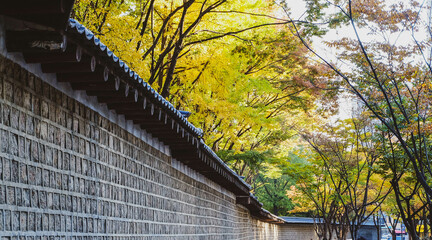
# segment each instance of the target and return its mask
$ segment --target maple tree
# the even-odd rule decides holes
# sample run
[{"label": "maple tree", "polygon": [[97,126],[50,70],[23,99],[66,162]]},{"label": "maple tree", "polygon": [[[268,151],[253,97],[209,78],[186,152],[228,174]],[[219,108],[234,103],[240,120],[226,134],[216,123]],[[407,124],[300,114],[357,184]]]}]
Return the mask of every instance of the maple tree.
[{"label": "maple tree", "polygon": [[[431,57],[430,52],[431,34],[429,11],[430,7],[424,2],[413,1],[389,3],[381,0],[361,1],[337,1],[306,1],[317,11],[314,16],[318,16],[328,24],[317,25],[312,23],[302,26],[293,23],[293,31],[297,33],[304,44],[322,63],[337,74],[335,81],[339,81],[342,86],[367,109],[367,114],[377,122],[377,127],[387,134],[387,143],[392,145],[393,149],[391,153],[396,154],[396,158],[390,158],[398,162],[398,168],[386,168],[397,178],[392,178],[392,184],[395,189],[394,196],[399,197],[397,206],[411,238],[419,240],[419,234],[414,223],[419,221],[419,216],[415,214],[417,210],[408,214],[412,205],[409,201],[417,194],[416,188],[423,197],[425,215],[430,216],[432,189],[432,171],[430,157],[431,120],[429,108],[431,97]],[[336,27],[349,36],[342,36],[335,40],[326,41],[327,49],[333,49],[332,55],[336,58],[328,58],[314,50],[307,40],[300,35],[302,28],[307,28],[312,25],[316,28],[332,29]],[[409,187],[411,193],[397,189],[402,186]],[[432,221],[422,218],[426,225],[431,225]],[[398,182],[404,177],[411,178],[410,180]],[[324,9],[332,8],[327,15]]]},{"label": "maple tree", "polygon": [[291,186],[287,193],[288,196],[296,206],[291,212],[291,214],[302,214],[306,213],[314,218],[314,229],[319,239],[345,239],[348,233],[348,227],[344,220],[344,214],[342,203],[337,195],[336,189],[332,186],[330,176],[327,171],[323,168],[322,163],[316,153],[310,152],[306,155],[302,154],[303,162],[295,162],[288,165],[287,169],[287,173],[295,179],[296,184]]},{"label": "maple tree", "polygon": [[[377,213],[381,204],[392,190],[390,185],[386,181],[382,181],[380,169],[377,162],[381,157],[381,153],[377,149],[373,138],[374,128],[370,120],[363,116],[357,118],[349,119],[330,124],[325,124],[314,129],[309,133],[302,133],[303,137],[309,144],[313,153],[309,158],[308,163],[298,170],[298,164],[294,164],[291,171],[305,171],[309,178],[302,175],[296,177],[297,181],[295,188],[300,192],[296,196],[316,208],[315,216],[322,221],[316,223],[317,232],[321,239],[331,239],[332,235],[339,239],[345,239],[348,232],[352,239],[358,239],[358,232],[364,222]],[[303,204],[300,200],[296,202]],[[293,191],[288,193],[292,195]],[[326,225],[330,226],[324,229]]]},{"label": "maple tree", "polygon": [[286,193],[289,188],[295,184],[293,178],[286,174],[280,174],[274,175],[264,172],[259,175],[257,180],[253,182],[252,186],[254,193],[263,204],[263,207],[278,216],[284,216],[289,215],[290,211],[295,207],[291,199],[287,195]]}]

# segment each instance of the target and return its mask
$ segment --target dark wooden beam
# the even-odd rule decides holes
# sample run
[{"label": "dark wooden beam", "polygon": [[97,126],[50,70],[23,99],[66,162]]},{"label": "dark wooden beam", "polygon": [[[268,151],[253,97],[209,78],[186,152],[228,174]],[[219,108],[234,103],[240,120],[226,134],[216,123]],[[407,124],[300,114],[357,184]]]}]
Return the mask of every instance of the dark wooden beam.
[{"label": "dark wooden beam", "polygon": [[41,25],[50,27],[57,30],[65,30],[67,25],[68,15],[69,14],[62,14],[58,13],[60,14],[49,14],[43,15],[39,14],[17,15],[11,17],[17,18],[21,20]]},{"label": "dark wooden beam", "polygon": [[46,63],[67,62],[80,62],[82,56],[82,52],[81,48],[76,46],[77,45],[71,46],[70,47],[70,43],[65,52],[24,52],[23,54],[24,60],[28,63]]},{"label": "dark wooden beam", "polygon": [[68,62],[64,62],[46,63],[41,64],[42,72],[47,73],[75,73],[90,72],[94,72],[96,68],[96,59],[93,57],[91,57],[90,61],[84,61],[72,63]]},{"label": "dark wooden beam", "polygon": [[104,82],[102,83],[71,83],[72,88],[75,90],[97,91],[108,91],[110,92],[114,90],[115,88],[114,83],[110,82]]},{"label": "dark wooden beam", "polygon": [[[129,108],[125,108],[120,110],[121,114],[129,116],[135,118],[146,118],[150,116],[157,121],[157,119],[155,115],[153,114],[152,116],[148,108],[144,108],[140,103],[136,103],[134,102],[133,104],[138,106],[140,107],[140,111],[132,110]],[[122,103],[125,104],[129,104],[127,103]],[[115,105],[114,102],[113,104]]]},{"label": "dark wooden beam", "polygon": [[165,127],[155,123],[151,124],[149,123],[145,123],[147,124],[139,124],[142,128],[149,132],[153,132],[168,140],[170,138],[172,138],[172,131],[167,130]]},{"label": "dark wooden beam", "polygon": [[[121,102],[117,103],[108,103],[108,108],[117,109],[121,109],[124,115],[131,115],[135,113],[140,114],[141,114],[141,111],[144,111],[143,105],[135,102],[131,103],[125,102]],[[126,110],[132,113],[130,114],[125,114]],[[136,111],[135,112],[131,112],[132,111]],[[124,98],[126,98],[125,96]]]},{"label": "dark wooden beam", "polygon": [[243,205],[247,205],[251,204],[250,196],[237,196],[236,199],[236,203],[239,204]]},{"label": "dark wooden beam", "polygon": [[128,117],[127,118],[132,120],[143,127],[158,127],[163,128],[167,130],[167,132],[173,132],[171,129],[166,127],[163,123],[156,119],[151,116],[144,116],[146,115],[140,116],[136,116],[124,115]]},{"label": "dark wooden beam", "polygon": [[186,145],[184,139],[180,138],[168,138],[164,137],[163,142],[170,145],[175,146],[186,147],[190,146],[190,144]]},{"label": "dark wooden beam", "polygon": [[99,72],[85,72],[83,73],[57,73],[57,80],[60,82],[81,83],[104,83],[105,79],[103,73]]},{"label": "dark wooden beam", "polygon": [[92,96],[100,96],[107,97],[114,96],[118,97],[119,92],[114,89],[108,89],[100,90],[102,89],[98,89],[96,90],[87,90],[87,95]]},{"label": "dark wooden beam", "polygon": [[104,103],[135,103],[135,99],[133,97],[129,96],[130,97],[126,97],[120,96],[122,97],[116,96],[98,96],[98,101]]},{"label": "dark wooden beam", "polygon": [[12,31],[8,30],[10,31],[6,31],[6,47],[9,52],[51,52],[49,51],[63,52],[66,50],[67,42],[66,36],[54,31],[37,31],[33,30],[19,31]]},{"label": "dark wooden beam", "polygon": [[197,152],[189,151],[184,149],[184,150],[180,152],[178,151],[173,151],[171,147],[172,153],[173,154],[174,154],[177,159],[177,160],[181,161],[180,157],[181,158],[191,158],[190,162],[191,161],[198,162],[197,159]]},{"label": "dark wooden beam", "polygon": [[62,14],[66,12],[65,4],[64,0],[19,0],[21,1],[13,0],[9,0],[5,1],[2,1],[0,10],[0,14],[9,15],[9,16],[24,15],[30,14],[34,15],[57,14],[61,13]]}]

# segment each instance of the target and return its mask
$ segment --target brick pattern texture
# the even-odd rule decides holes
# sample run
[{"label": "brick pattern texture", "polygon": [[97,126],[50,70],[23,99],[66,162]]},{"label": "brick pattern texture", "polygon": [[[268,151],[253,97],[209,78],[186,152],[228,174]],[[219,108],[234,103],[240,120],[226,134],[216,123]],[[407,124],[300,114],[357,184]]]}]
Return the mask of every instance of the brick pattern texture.
[{"label": "brick pattern texture", "polygon": [[315,232],[313,224],[285,224],[281,226],[280,226],[278,239],[289,240],[318,240],[318,238]]},{"label": "brick pattern texture", "polygon": [[234,195],[225,194],[191,178],[171,167],[171,159],[97,113],[59,91],[7,59],[0,55],[0,240],[87,240],[91,239],[104,240],[125,239],[129,240],[148,239],[180,240],[185,239],[278,239],[279,226],[262,222],[252,219],[247,209],[235,204]]}]

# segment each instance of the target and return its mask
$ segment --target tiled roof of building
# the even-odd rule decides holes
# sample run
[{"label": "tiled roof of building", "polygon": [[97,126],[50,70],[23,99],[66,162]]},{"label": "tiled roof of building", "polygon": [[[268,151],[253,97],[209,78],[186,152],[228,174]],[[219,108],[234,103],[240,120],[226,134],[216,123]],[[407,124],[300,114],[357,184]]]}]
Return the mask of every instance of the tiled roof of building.
[{"label": "tiled roof of building", "polygon": [[[316,219],[308,217],[288,217],[284,216],[279,218],[283,219],[286,223],[291,224],[314,224],[315,222],[324,221],[321,219]],[[369,219],[362,223],[362,226],[375,226],[373,219]],[[382,221],[379,223],[382,225],[385,223]]]},{"label": "tiled roof of building", "polygon": [[281,217],[286,223],[297,224],[314,224],[314,218],[304,217]]}]

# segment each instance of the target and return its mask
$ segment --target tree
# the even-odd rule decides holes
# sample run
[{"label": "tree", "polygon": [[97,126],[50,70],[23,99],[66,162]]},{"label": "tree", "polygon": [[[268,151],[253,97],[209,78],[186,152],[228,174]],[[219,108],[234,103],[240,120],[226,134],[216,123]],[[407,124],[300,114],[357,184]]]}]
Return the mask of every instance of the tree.
[{"label": "tree", "polygon": [[341,239],[346,239],[348,232],[348,227],[344,219],[345,212],[337,193],[340,189],[336,190],[333,186],[331,182],[330,176],[327,171],[323,168],[322,161],[316,153],[311,152],[307,155],[302,157],[309,160],[303,162],[291,163],[287,169],[292,178],[296,180],[296,184],[291,186],[287,194],[296,206],[290,213],[302,213],[309,212],[314,219],[315,232],[320,240]]},{"label": "tree", "polygon": [[[145,76],[149,84],[156,86],[162,96],[167,97],[171,86],[174,79],[178,61],[186,51],[185,46],[193,44],[185,40],[192,37],[198,33],[197,29],[204,18],[208,16],[210,12],[222,6],[227,0],[219,0],[198,2],[194,0],[177,1],[173,0],[161,2],[153,0],[142,1],[90,0],[78,1],[75,6],[73,16],[84,23],[100,37],[133,68],[142,76]],[[198,41],[207,41],[206,37]],[[135,51],[128,50],[132,46]],[[196,38],[191,42],[197,42]]]},{"label": "tree", "polygon": [[293,179],[289,176],[285,174],[270,175],[261,173],[258,176],[257,180],[253,182],[252,188],[253,188],[255,194],[258,198],[263,204],[263,208],[267,209],[272,213],[278,216],[285,216],[295,207],[291,200],[286,193],[287,191],[294,183]]},{"label": "tree", "polygon": [[[427,201],[423,200],[425,196],[421,188],[419,183],[416,179],[409,160],[405,155],[399,144],[397,142],[388,132],[382,132],[378,139],[377,144],[379,151],[383,153],[383,157],[379,162],[383,177],[389,180],[393,188],[393,194],[391,203],[393,207],[397,207],[397,211],[392,210],[392,213],[403,220],[408,230],[415,233],[415,237],[419,238],[420,237],[417,225],[420,222],[427,225],[429,222],[425,213],[424,212],[427,208]],[[394,233],[392,232],[394,237],[396,237]]]},{"label": "tree", "polygon": [[374,215],[391,190],[380,177],[376,163],[381,157],[380,153],[376,150],[372,136],[374,135],[374,129],[369,120],[361,116],[358,118],[338,122],[335,126],[326,126],[317,133],[304,135],[305,139],[317,153],[321,161],[322,167],[329,177],[329,185],[335,191],[335,195],[339,200],[344,211],[343,219],[339,222],[346,222],[349,228],[352,239],[358,239],[358,231],[363,223]]},{"label": "tree", "polygon": [[[327,27],[337,27],[352,35],[333,41],[327,41],[328,47],[337,49],[334,53],[339,63],[344,63],[344,66],[338,65],[314,51],[306,39],[301,37],[301,26],[293,24],[293,30],[302,40],[305,46],[327,66],[337,74],[341,83],[359,102],[366,107],[371,117],[377,120],[389,135],[389,137],[401,152],[401,156],[407,159],[406,171],[410,171],[415,178],[415,183],[425,195],[426,209],[431,210],[432,183],[432,169],[430,163],[429,143],[431,135],[431,125],[429,108],[430,102],[431,57],[430,52],[431,35],[430,20],[427,19],[429,6],[415,1],[388,4],[384,1],[378,0],[370,1],[307,1],[321,4],[321,7],[332,7],[337,12],[326,19]],[[401,216],[411,236],[415,239],[419,238],[410,218]],[[398,204],[400,212],[407,212],[410,204],[404,205]],[[410,36],[412,41],[397,42],[402,36]],[[423,32],[427,33],[425,37],[418,34]]]},{"label": "tree", "polygon": [[[396,203],[394,194],[389,194],[389,195],[379,207],[379,212],[376,216],[382,216],[384,221],[383,222],[385,226],[390,233],[392,237],[392,240],[396,240],[396,229],[401,220],[399,209]],[[374,218],[374,222],[377,228],[381,228],[382,227],[378,225],[377,218]]]}]

